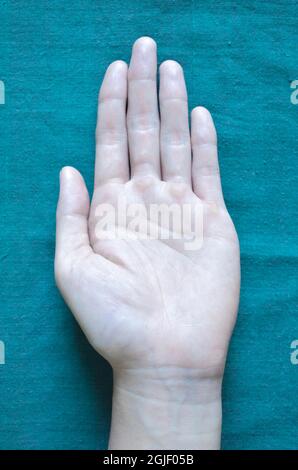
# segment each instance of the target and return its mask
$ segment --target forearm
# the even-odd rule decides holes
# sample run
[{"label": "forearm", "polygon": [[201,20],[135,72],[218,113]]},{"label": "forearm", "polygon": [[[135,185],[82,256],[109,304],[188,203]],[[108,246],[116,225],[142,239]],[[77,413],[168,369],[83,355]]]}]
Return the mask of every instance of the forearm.
[{"label": "forearm", "polygon": [[192,370],[182,371],[175,368],[163,368],[163,370],[128,371],[114,372],[114,386],[112,420],[109,449],[219,449],[221,433],[221,378],[207,379],[199,377],[197,371]]}]

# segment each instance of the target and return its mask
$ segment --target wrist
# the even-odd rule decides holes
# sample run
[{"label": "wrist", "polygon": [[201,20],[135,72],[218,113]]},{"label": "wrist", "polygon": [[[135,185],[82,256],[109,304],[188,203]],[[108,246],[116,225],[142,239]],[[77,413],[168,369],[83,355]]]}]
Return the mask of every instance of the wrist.
[{"label": "wrist", "polygon": [[220,447],[221,425],[221,377],[203,377],[196,369],[184,369],[173,367],[162,368],[119,370],[114,370],[113,408],[111,434],[109,448],[114,449],[216,449]]}]

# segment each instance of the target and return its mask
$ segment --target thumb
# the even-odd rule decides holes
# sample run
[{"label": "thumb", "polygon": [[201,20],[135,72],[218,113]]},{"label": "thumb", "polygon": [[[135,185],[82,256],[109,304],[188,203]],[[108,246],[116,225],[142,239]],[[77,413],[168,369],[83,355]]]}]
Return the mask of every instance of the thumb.
[{"label": "thumb", "polygon": [[88,231],[89,197],[87,189],[83,178],[77,170],[71,167],[64,167],[60,173],[60,190],[56,216],[56,260],[63,262],[63,258],[68,254],[84,247],[90,248]]}]

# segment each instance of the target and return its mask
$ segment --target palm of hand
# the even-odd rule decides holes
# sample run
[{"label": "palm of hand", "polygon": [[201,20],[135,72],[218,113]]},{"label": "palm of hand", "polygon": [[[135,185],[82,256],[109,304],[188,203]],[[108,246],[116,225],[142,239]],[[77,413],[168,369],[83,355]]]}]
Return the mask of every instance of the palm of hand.
[{"label": "palm of hand", "polygon": [[[56,277],[60,289],[91,343],[115,368],[136,369],[155,367],[195,368],[208,375],[218,375],[222,373],[230,335],[235,321],[239,294],[239,251],[237,235],[222,198],[217,162],[215,130],[209,113],[203,108],[195,109],[192,116],[192,140],[193,162],[191,170],[190,141],[187,132],[185,89],[182,71],[176,62],[166,62],[161,69],[160,101],[161,113],[161,131],[160,136],[156,104],[155,63],[156,59],[154,43],[148,39],[138,40],[134,48],[129,74],[129,107],[127,117],[125,111],[126,66],[120,62],[111,65],[102,84],[97,133],[97,153],[95,187],[90,212],[87,191],[81,176],[73,169],[64,169],[61,176],[61,192],[57,215]],[[203,243],[200,249],[186,250],[184,241],[171,239],[141,240],[118,239],[104,240],[97,238],[96,226],[97,222],[96,209],[100,204],[109,203],[115,207],[118,201],[124,199],[129,203],[138,203],[147,208],[151,204],[189,204],[193,210],[199,205],[203,214]],[[127,124],[132,177],[129,178],[125,123],[127,118]],[[159,172],[159,146],[161,150],[162,181]]]}]

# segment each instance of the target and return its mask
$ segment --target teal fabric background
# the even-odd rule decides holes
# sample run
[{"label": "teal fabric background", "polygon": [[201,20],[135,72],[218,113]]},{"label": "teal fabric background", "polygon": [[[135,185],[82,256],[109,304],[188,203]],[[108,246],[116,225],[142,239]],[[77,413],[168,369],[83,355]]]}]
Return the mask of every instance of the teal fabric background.
[{"label": "teal fabric background", "polygon": [[298,78],[297,48],[298,4],[295,0],[248,1],[148,0],[142,2],[105,0],[43,1],[25,0],[1,1],[1,22],[0,39],[1,61],[0,78],[6,85],[6,105],[0,105],[2,170],[1,195],[3,222],[1,233],[1,291],[3,298],[0,319],[0,338],[6,345],[6,365],[0,365],[0,448],[5,449],[89,449],[106,448],[109,428],[112,382],[111,369],[88,345],[55,287],[53,276],[55,214],[59,170],[64,165],[73,165],[82,172],[91,190],[93,177],[94,133],[98,89],[107,64],[116,59],[128,60],[133,40],[142,35],[151,35],[159,44],[159,61],[173,57],[183,65],[188,85],[190,106],[204,104],[213,112],[218,131],[222,177],[226,201],[239,233],[242,251],[242,288],[239,318],[230,349],[224,384],[223,448],[228,449],[297,449],[298,423],[297,395],[298,385],[298,367],[290,362],[290,343],[298,337],[297,306],[297,179],[298,168],[297,129],[298,107],[290,102],[290,83]]}]

